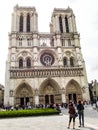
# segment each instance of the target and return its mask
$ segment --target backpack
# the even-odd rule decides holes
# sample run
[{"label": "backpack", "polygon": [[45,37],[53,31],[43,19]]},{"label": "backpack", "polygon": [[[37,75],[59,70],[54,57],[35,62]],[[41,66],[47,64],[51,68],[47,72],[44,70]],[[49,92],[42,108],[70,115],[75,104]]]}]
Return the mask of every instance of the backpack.
[{"label": "backpack", "polygon": [[84,109],[84,106],[81,104],[80,103],[77,107],[78,113],[82,113]]}]

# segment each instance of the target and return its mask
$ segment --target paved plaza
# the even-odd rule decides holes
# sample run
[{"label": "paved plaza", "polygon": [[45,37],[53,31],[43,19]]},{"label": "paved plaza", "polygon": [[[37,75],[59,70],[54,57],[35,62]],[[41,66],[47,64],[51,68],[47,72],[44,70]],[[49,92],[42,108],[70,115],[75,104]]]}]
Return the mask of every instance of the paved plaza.
[{"label": "paved plaza", "polygon": [[[50,116],[45,116],[33,117],[17,118],[4,119],[0,119],[0,130],[67,130],[68,120],[68,110],[67,110],[63,108],[62,111],[63,114],[62,115]],[[76,118],[76,124],[75,129],[78,130],[98,130],[98,113],[95,109],[94,111],[91,106],[87,106],[85,109],[85,127],[83,128],[84,127],[79,128],[78,125],[79,125],[78,122],[78,118]],[[71,123],[71,127],[70,129],[72,130],[72,125]]]}]

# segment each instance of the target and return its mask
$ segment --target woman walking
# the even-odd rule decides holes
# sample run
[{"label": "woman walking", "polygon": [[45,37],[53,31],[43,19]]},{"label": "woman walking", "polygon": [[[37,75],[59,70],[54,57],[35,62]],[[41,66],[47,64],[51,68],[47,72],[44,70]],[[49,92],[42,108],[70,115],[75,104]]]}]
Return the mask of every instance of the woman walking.
[{"label": "woman walking", "polygon": [[73,129],[75,129],[75,114],[76,112],[72,102],[70,103],[69,104],[69,112],[68,110],[69,114],[69,120],[68,129],[70,129],[70,125],[72,120],[73,120]]}]

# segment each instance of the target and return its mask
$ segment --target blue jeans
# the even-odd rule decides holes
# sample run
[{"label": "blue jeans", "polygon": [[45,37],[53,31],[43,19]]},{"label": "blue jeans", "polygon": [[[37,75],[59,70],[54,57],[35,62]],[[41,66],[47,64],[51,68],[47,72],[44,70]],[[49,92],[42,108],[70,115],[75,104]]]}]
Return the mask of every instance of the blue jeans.
[{"label": "blue jeans", "polygon": [[80,126],[83,125],[84,127],[84,112],[80,112],[78,113],[79,115],[79,122]]}]

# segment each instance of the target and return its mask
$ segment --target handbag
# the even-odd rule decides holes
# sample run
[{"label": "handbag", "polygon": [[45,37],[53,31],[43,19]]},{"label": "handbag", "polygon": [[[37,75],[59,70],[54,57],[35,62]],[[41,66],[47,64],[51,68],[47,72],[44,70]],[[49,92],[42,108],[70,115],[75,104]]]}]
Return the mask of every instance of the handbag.
[{"label": "handbag", "polygon": [[78,114],[76,111],[75,115],[75,119],[78,115]]}]

